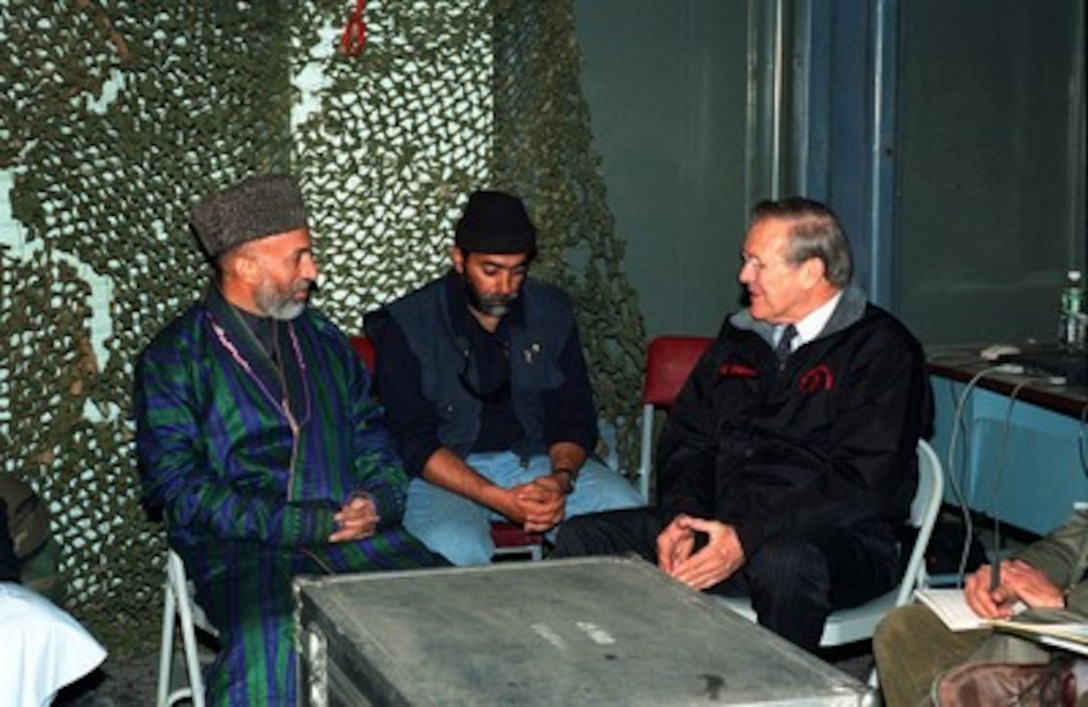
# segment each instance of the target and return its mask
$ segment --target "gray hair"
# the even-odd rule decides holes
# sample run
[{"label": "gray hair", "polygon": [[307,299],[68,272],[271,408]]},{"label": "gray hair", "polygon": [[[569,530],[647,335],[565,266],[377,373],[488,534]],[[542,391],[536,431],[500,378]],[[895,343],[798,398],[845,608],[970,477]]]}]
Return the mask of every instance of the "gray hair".
[{"label": "gray hair", "polygon": [[758,203],[752,208],[748,227],[768,219],[780,219],[790,222],[788,252],[786,258],[792,265],[798,265],[811,258],[818,258],[824,263],[826,280],[841,290],[851,282],[853,269],[850,244],[843,231],[838,218],[831,208],[820,202],[802,197],[792,196],[775,201],[765,200]]}]

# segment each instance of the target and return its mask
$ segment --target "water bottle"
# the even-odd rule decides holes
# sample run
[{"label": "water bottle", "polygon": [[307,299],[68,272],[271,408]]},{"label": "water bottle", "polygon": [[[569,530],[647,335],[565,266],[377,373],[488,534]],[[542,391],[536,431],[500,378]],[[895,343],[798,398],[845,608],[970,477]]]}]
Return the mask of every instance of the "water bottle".
[{"label": "water bottle", "polygon": [[1061,308],[1059,332],[1059,342],[1063,348],[1079,351],[1085,349],[1085,339],[1086,319],[1088,315],[1084,310],[1085,291],[1082,282],[1082,273],[1078,270],[1070,270],[1067,274],[1067,283],[1061,294]]}]

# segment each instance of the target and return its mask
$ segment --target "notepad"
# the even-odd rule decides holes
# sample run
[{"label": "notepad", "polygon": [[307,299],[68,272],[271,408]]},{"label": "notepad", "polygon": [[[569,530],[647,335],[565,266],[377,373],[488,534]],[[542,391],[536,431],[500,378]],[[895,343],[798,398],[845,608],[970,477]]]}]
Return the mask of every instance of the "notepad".
[{"label": "notepad", "polygon": [[948,628],[953,631],[962,631],[983,628],[990,626],[992,621],[979,616],[970,607],[967,603],[963,588],[928,588],[915,590],[915,598],[926,606],[937,615]]},{"label": "notepad", "polygon": [[1061,609],[1028,609],[1021,601],[1015,605],[1013,617],[1009,619],[987,619],[976,615],[967,603],[963,590],[958,588],[930,588],[915,590],[915,598],[933,611],[951,631],[961,631],[984,628],[1010,633],[1056,647],[1088,655],[1088,618],[1072,611]]},{"label": "notepad", "polygon": [[995,630],[1010,633],[1048,645],[1083,654],[1088,654],[1088,622],[1084,616],[1063,609],[1048,609],[1046,610],[1029,610],[1011,620],[1001,620],[991,623]]}]

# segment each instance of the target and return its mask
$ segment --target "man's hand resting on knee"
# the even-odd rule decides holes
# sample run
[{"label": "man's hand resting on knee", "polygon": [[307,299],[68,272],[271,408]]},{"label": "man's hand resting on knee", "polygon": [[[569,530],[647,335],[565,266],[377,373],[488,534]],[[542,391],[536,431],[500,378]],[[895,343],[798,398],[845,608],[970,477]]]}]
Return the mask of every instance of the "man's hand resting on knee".
[{"label": "man's hand resting on knee", "polygon": [[[671,576],[696,590],[704,590],[725,580],[744,564],[745,556],[737,535],[733,527],[718,521],[704,520],[681,514],[676,517],[657,538],[658,563],[662,570]],[[696,533],[705,534],[708,538],[707,545],[694,552]]]}]

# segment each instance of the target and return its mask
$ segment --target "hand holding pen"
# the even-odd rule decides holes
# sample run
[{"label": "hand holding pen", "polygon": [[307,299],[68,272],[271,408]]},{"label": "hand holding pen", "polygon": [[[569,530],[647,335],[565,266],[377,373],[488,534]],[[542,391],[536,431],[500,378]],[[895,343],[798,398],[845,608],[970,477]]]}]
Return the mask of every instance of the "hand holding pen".
[{"label": "hand holding pen", "polygon": [[1002,584],[1002,570],[1001,563],[996,563],[992,565],[983,565],[976,572],[969,576],[965,585],[965,596],[969,605],[976,614],[985,618],[1007,618],[1011,616],[1017,598],[1014,592],[1008,587]]},{"label": "hand holding pen", "polygon": [[965,588],[966,599],[975,613],[987,618],[1008,618],[1016,611],[1018,602],[1032,608],[1060,608],[1064,606],[1064,595],[1061,589],[1040,571],[1021,560],[1008,560],[994,566],[984,565],[968,578]]}]

